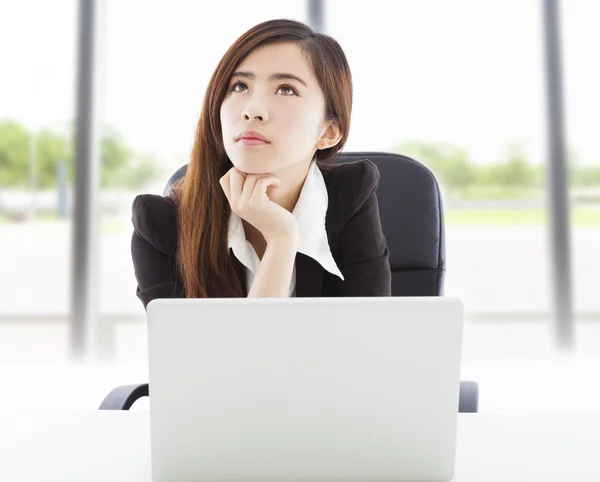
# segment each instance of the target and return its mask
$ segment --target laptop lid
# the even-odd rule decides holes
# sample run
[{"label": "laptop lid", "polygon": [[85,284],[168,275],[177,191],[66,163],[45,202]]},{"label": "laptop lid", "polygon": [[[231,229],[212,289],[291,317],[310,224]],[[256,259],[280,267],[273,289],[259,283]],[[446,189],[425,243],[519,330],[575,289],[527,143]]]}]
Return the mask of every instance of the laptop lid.
[{"label": "laptop lid", "polygon": [[441,297],[212,299],[156,299],[147,305],[152,459],[154,479],[158,482],[183,479],[244,481],[276,479],[280,481],[377,480],[448,482],[453,477],[459,392],[463,309],[460,300]]}]

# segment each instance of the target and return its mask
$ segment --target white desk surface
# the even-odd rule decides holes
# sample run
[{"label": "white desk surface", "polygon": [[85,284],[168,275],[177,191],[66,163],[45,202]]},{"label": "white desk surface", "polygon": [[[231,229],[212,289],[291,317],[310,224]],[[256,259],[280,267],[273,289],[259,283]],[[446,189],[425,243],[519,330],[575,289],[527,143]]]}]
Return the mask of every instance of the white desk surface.
[{"label": "white desk surface", "polygon": [[[38,413],[0,413],[0,481],[21,482],[106,482],[151,482],[149,411],[133,410],[129,412],[101,411]],[[501,415],[459,414],[459,421],[455,482],[600,482],[600,414],[584,415]]]}]

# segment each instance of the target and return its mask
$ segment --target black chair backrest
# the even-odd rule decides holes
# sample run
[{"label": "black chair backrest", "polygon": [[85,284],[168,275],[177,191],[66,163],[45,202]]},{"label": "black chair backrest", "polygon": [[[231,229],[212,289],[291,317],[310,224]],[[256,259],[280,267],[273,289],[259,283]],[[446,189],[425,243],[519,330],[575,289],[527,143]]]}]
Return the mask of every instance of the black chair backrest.
[{"label": "black chair backrest", "polygon": [[[345,162],[368,158],[376,164],[380,172],[381,177],[377,192],[382,227],[390,253],[390,263],[392,274],[392,296],[443,296],[445,265],[445,242],[442,201],[438,184],[430,170],[415,160],[403,155],[379,152],[349,152],[341,154],[336,162]],[[163,195],[167,196],[172,184],[184,176],[188,165],[184,165],[173,174],[167,183]]]}]

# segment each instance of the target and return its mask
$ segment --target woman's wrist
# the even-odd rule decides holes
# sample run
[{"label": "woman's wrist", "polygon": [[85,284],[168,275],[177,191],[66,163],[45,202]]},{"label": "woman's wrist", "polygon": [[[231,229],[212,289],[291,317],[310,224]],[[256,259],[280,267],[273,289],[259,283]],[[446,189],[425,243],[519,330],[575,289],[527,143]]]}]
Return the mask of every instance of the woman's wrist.
[{"label": "woman's wrist", "polygon": [[265,239],[267,244],[267,249],[270,247],[277,249],[290,249],[297,250],[299,242],[299,234],[297,228],[292,231],[278,234]]},{"label": "woman's wrist", "polygon": [[267,246],[262,258],[260,265],[247,297],[283,297],[287,296],[293,271],[298,245],[298,237],[287,235],[283,236],[272,237],[267,240]]}]

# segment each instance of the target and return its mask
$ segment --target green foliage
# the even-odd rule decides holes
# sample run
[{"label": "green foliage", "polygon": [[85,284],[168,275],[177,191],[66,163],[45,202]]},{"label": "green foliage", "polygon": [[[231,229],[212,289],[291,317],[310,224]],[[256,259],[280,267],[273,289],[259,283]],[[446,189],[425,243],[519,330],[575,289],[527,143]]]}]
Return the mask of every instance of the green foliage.
[{"label": "green foliage", "polygon": [[[34,135],[18,122],[6,119],[0,121],[0,186],[5,187],[28,187],[30,180],[30,160],[31,147],[35,148],[35,170],[38,188],[43,189],[57,187],[57,170],[59,162],[65,162],[67,169],[67,180],[72,186],[74,175],[74,155],[73,126],[68,127],[64,132],[60,132],[44,129]],[[100,187],[137,189],[153,181],[163,174],[158,161],[154,156],[136,154],[125,142],[115,128],[107,127],[102,131],[100,150]]]},{"label": "green foliage", "polygon": [[504,161],[493,165],[480,167],[478,175],[478,181],[483,184],[506,187],[526,188],[534,186],[538,178],[536,168],[529,163],[524,152],[523,146],[516,144],[511,144],[508,148],[506,158]]},{"label": "green foliage", "polygon": [[9,120],[0,120],[0,183],[3,185],[17,185],[22,182],[26,182],[29,176],[28,171],[29,147],[30,134],[25,128],[15,121]]},{"label": "green foliage", "polygon": [[398,145],[394,151],[411,157],[426,165],[441,182],[450,189],[460,190],[474,183],[477,179],[477,173],[476,168],[469,159],[467,151],[462,147],[446,143],[440,144],[434,144],[415,141],[409,141]]},{"label": "green foliage", "polygon": [[577,153],[571,150],[569,153],[569,181],[572,186],[582,187],[586,188],[587,187],[600,186],[600,165],[585,165],[581,162],[580,157]]},{"label": "green foliage", "polygon": [[55,187],[57,183],[57,167],[59,162],[64,161],[68,168],[72,168],[73,156],[71,146],[66,138],[54,132],[48,130],[44,130],[37,136],[36,143],[36,160],[38,183],[38,188],[43,189]]},{"label": "green foliage", "polygon": [[600,186],[600,166],[582,166],[577,169],[572,171],[571,180],[572,184],[574,185],[583,187]]},{"label": "green foliage", "polygon": [[[524,145],[518,142],[509,144],[503,159],[493,164],[482,165],[472,162],[467,151],[462,147],[446,143],[434,143],[412,140],[397,145],[392,151],[414,158],[428,167],[434,174],[442,186],[467,198],[497,198],[532,197],[546,185],[547,170],[545,165],[534,165],[529,162]],[[581,165],[575,152],[571,148],[568,152],[569,176],[572,187],[587,187],[600,186],[600,165]]]}]

